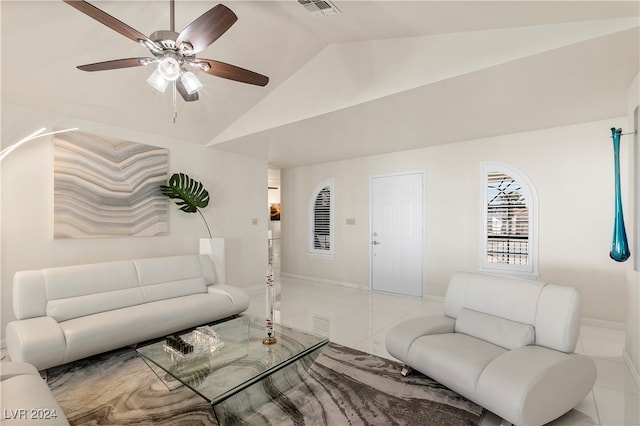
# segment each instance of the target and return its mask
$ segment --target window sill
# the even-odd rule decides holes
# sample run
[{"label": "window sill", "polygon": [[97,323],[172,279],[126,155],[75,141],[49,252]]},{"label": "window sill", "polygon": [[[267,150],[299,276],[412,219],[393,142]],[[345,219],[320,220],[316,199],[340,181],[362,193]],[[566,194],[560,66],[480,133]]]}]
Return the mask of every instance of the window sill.
[{"label": "window sill", "polygon": [[495,275],[504,275],[522,278],[535,279],[539,277],[539,273],[536,271],[527,271],[511,269],[501,268],[492,268],[480,267],[477,272],[481,273]]}]

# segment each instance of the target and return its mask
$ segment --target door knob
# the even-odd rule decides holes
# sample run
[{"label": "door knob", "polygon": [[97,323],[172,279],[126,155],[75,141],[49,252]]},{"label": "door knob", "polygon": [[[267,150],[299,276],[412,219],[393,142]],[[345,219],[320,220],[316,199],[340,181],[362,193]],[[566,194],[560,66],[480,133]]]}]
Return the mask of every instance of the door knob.
[{"label": "door knob", "polygon": [[374,240],[372,243],[374,245],[378,245],[382,243],[379,242]]}]

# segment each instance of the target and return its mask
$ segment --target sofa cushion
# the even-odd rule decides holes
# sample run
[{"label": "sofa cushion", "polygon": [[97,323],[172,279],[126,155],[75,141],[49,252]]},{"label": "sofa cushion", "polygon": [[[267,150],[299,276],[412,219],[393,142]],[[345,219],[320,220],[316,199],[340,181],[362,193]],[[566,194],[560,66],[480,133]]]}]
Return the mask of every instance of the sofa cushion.
[{"label": "sofa cushion", "polygon": [[143,286],[181,280],[204,277],[207,284],[213,284],[215,280],[215,274],[212,263],[209,256],[197,255],[182,255],[159,258],[139,259],[133,261],[138,278],[139,285]]},{"label": "sofa cushion", "polygon": [[458,314],[455,326],[455,332],[467,334],[492,343],[507,349],[514,349],[523,346],[535,344],[535,331],[532,325],[520,323],[484,313],[466,309],[462,309]]},{"label": "sofa cushion", "polygon": [[386,347],[389,354],[398,359],[403,361],[407,360],[409,350],[416,339],[422,336],[432,334],[453,333],[455,325],[455,319],[442,315],[433,314],[435,315],[428,315],[411,318],[395,325],[389,332],[386,337]]},{"label": "sofa cushion", "polygon": [[207,287],[203,277],[167,282],[158,284],[146,285],[140,287],[142,294],[143,301],[146,303],[161,300],[207,292]]},{"label": "sofa cushion", "polygon": [[93,314],[107,311],[131,306],[143,303],[143,298],[139,288],[129,288],[127,289],[117,290],[61,299],[51,300],[47,303],[46,311],[47,316],[51,317],[60,322]]},{"label": "sofa cushion", "polygon": [[409,349],[407,364],[469,398],[475,394],[476,384],[480,375],[487,365],[497,357],[507,352],[506,349],[477,338],[460,333],[448,333],[423,336],[416,339]]},{"label": "sofa cushion", "polygon": [[446,294],[444,308],[446,315],[456,318],[460,310],[465,308],[527,324],[534,324],[537,311],[538,298],[545,284],[537,281],[501,276],[462,272],[457,272],[451,279]]},{"label": "sofa cushion", "polygon": [[137,287],[138,281],[135,268],[131,261],[118,261],[101,263],[60,267],[43,269],[47,297],[49,301],[86,295]]},{"label": "sofa cushion", "polygon": [[104,312],[59,323],[66,340],[65,362],[69,362],[95,354],[158,337],[217,320],[236,314],[238,310],[225,295],[204,293],[156,301],[117,310]]}]

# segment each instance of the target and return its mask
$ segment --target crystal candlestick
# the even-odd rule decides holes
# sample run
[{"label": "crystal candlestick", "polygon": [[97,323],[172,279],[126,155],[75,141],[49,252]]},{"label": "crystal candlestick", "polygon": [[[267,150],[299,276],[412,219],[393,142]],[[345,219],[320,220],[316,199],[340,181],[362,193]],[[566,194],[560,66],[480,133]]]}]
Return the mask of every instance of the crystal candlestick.
[{"label": "crystal candlestick", "polygon": [[266,336],[261,342],[266,345],[271,345],[277,342],[274,329],[274,314],[275,292],[273,284],[273,271],[271,263],[269,263],[266,274]]}]

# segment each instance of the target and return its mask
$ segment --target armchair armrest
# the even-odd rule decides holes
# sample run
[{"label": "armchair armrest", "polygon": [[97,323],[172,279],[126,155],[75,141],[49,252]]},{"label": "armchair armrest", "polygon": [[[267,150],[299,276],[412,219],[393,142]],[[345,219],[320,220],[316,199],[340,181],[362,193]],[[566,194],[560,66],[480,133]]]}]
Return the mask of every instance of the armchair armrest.
[{"label": "armchair armrest", "polygon": [[477,402],[489,410],[499,415],[513,424],[545,424],[567,412],[585,398],[596,382],[596,365],[589,357],[574,353],[569,354],[538,346],[524,346],[507,352],[493,360],[484,370],[480,376],[476,388]]},{"label": "armchair armrest", "polygon": [[408,351],[415,340],[422,336],[433,334],[453,333],[455,326],[455,319],[444,315],[429,315],[409,319],[393,327],[387,334],[385,344],[389,354],[403,362],[407,362]]}]

